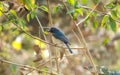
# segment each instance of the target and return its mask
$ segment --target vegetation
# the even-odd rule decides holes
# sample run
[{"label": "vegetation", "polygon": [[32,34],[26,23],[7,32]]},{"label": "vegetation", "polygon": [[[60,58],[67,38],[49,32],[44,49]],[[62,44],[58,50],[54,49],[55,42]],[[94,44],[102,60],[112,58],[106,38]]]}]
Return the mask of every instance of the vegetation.
[{"label": "vegetation", "polygon": [[[119,31],[120,27],[120,20],[119,22],[120,16],[120,1],[118,0],[63,0],[0,0],[0,75],[120,75],[120,45],[119,47],[120,42],[119,37],[120,39],[120,33]],[[69,53],[69,52],[64,44],[60,41],[52,37],[52,35],[47,31],[54,26],[61,29],[65,34],[69,40],[71,49],[73,50],[73,54]]]}]

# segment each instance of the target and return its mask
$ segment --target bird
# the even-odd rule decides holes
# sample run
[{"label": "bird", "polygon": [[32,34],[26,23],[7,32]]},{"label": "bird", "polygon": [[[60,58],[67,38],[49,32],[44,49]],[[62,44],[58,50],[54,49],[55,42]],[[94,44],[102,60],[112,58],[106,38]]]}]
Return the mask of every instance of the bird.
[{"label": "bird", "polygon": [[48,31],[48,32],[52,33],[53,36],[57,39],[58,39],[64,43],[67,47],[71,54],[72,53],[73,53],[71,49],[68,44],[70,44],[67,38],[63,32],[59,29],[55,27],[51,27]]}]

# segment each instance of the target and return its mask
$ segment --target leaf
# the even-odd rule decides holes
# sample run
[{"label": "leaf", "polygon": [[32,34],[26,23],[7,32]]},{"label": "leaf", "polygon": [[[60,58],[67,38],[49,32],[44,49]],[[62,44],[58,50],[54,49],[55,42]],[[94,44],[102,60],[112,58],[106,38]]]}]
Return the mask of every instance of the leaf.
[{"label": "leaf", "polygon": [[15,17],[13,15],[9,14],[7,14],[7,16],[9,20],[13,20]]},{"label": "leaf", "polygon": [[87,0],[81,0],[82,5],[83,4],[85,4],[89,1]]},{"label": "leaf", "polygon": [[73,6],[75,5],[75,0],[67,0],[68,3]]},{"label": "leaf", "polygon": [[59,10],[63,8],[64,7],[60,4],[59,4],[53,8],[53,12],[55,13],[59,11],[61,11]]},{"label": "leaf", "polygon": [[46,12],[48,12],[48,8],[46,6],[42,5],[43,6],[37,7]]},{"label": "leaf", "polygon": [[24,28],[25,24],[25,21],[23,19],[19,19],[19,23],[22,28]]},{"label": "leaf", "polygon": [[116,7],[117,6],[112,3],[110,3],[106,5],[105,8],[112,9]]},{"label": "leaf", "polygon": [[105,45],[109,42],[109,38],[105,38],[102,43],[104,45]]},{"label": "leaf", "polygon": [[12,14],[13,15],[16,17],[17,17],[17,14],[15,10],[11,9],[10,11]]},{"label": "leaf", "polygon": [[3,14],[0,10],[0,18]]},{"label": "leaf", "polygon": [[78,12],[74,12],[73,15],[73,19],[76,20],[79,14]]},{"label": "leaf", "polygon": [[29,23],[30,19],[30,14],[31,13],[27,14],[27,20]]},{"label": "leaf", "polygon": [[83,16],[83,13],[82,8],[77,8],[79,9],[75,9],[75,12],[77,12],[81,15]]},{"label": "leaf", "polygon": [[93,27],[96,28],[98,27],[98,22],[99,21],[95,20],[93,22]]},{"label": "leaf", "polygon": [[33,20],[36,15],[37,14],[36,11],[31,11],[30,15]]},{"label": "leaf", "polygon": [[35,0],[21,0],[24,4],[27,9],[29,10],[34,9],[36,5],[35,4]]},{"label": "leaf", "polygon": [[118,18],[117,17],[117,10],[113,10],[109,13],[111,13],[111,17],[114,19]]},{"label": "leaf", "polygon": [[116,21],[111,18],[113,17],[109,16],[109,23],[112,30],[112,31],[116,32],[116,27],[117,29],[116,25]]},{"label": "leaf", "polygon": [[0,31],[3,31],[4,30],[4,26],[2,25],[0,25]]},{"label": "leaf", "polygon": [[44,34],[48,34],[49,32],[48,31],[44,31]]},{"label": "leaf", "polygon": [[15,73],[17,72],[17,65],[13,64],[12,63],[11,68],[12,72]]},{"label": "leaf", "polygon": [[14,19],[16,20],[11,20],[11,22],[15,23],[17,26],[19,23],[18,19]]},{"label": "leaf", "polygon": [[102,26],[104,26],[106,23],[109,17],[108,15],[105,15],[102,20],[101,25]]}]

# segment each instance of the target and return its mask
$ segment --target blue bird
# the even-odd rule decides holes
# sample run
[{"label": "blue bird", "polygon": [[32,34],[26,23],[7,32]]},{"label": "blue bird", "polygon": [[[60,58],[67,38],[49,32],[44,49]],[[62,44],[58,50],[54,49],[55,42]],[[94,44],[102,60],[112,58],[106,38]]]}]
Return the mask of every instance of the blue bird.
[{"label": "blue bird", "polygon": [[67,47],[69,49],[70,53],[73,53],[68,44],[69,44],[68,39],[67,39],[62,31],[55,27],[51,27],[49,31],[50,32],[52,33],[55,38],[61,40],[63,43],[64,41],[64,43]]}]

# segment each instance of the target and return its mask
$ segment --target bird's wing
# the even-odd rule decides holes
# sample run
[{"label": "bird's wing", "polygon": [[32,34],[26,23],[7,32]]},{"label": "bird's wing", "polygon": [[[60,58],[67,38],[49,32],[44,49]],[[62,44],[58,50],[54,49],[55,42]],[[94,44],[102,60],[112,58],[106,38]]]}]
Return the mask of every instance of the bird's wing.
[{"label": "bird's wing", "polygon": [[60,40],[65,43],[68,43],[68,40],[63,33],[53,33],[53,35],[55,38]]}]

